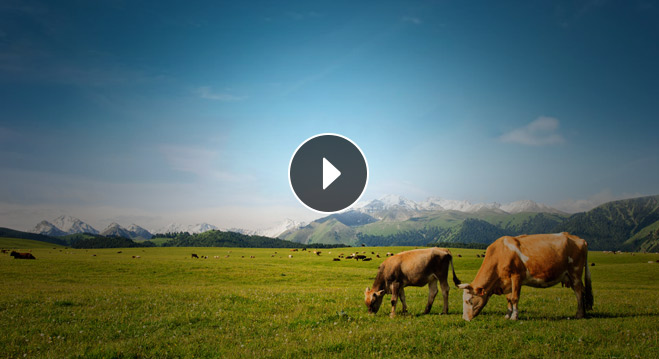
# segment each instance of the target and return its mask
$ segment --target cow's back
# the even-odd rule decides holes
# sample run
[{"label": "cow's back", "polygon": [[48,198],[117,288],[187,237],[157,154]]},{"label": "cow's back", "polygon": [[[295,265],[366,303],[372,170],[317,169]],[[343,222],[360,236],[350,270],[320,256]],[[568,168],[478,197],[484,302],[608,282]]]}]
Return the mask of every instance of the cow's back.
[{"label": "cow's back", "polygon": [[446,255],[451,253],[448,250],[435,247],[429,248],[411,250],[399,253],[386,259],[381,265],[379,269],[387,281],[399,281],[405,283],[405,285],[425,285],[428,279],[442,263],[442,258]]},{"label": "cow's back", "polygon": [[[553,234],[524,235],[516,237],[503,237],[497,240],[503,251],[507,250],[511,263],[518,263],[517,267],[524,270],[520,273],[522,277],[526,278],[529,285],[537,284],[541,286],[550,285],[563,277],[565,273],[576,272],[580,274],[585,264],[587,247],[585,240],[564,232]],[[523,266],[518,266],[520,261]]]}]

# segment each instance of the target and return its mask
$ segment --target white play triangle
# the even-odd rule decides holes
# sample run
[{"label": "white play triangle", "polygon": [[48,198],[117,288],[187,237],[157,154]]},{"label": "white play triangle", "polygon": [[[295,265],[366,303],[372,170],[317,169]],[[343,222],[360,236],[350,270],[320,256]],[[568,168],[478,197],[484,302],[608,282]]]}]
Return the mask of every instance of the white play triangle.
[{"label": "white play triangle", "polygon": [[323,156],[323,166],[322,170],[323,176],[322,174],[323,180],[323,191],[334,182],[342,173],[335,167],[325,158]]}]

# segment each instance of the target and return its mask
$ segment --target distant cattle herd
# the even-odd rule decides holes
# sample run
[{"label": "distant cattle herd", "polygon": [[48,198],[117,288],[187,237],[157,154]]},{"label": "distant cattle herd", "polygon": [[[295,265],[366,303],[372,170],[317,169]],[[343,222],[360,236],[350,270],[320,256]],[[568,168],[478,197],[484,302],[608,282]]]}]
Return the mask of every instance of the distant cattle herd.
[{"label": "distant cattle herd", "polygon": [[[547,288],[560,283],[574,291],[577,299],[576,319],[586,317],[586,311],[591,310],[594,302],[589,268],[596,265],[587,261],[588,249],[586,241],[576,236],[564,232],[553,234],[505,236],[493,242],[484,252],[474,255],[483,261],[472,283],[462,283],[457,277],[453,268],[453,256],[449,250],[437,247],[411,250],[398,253],[386,252],[381,255],[373,251],[356,251],[349,254],[327,252],[333,262],[352,259],[365,262],[378,258],[386,257],[379,266],[373,285],[364,292],[366,305],[369,313],[377,313],[385,295],[390,293],[392,306],[390,316],[396,315],[396,303],[401,300],[403,314],[407,311],[404,288],[408,286],[428,286],[429,292],[425,313],[429,313],[436,295],[441,287],[443,299],[442,314],[448,314],[448,275],[450,266],[454,284],[463,291],[463,318],[469,322],[480,313],[492,295],[506,295],[508,303],[507,319],[518,320],[518,304],[521,286]],[[31,250],[26,253],[8,249],[0,249],[3,254],[8,254],[15,259],[36,259]],[[324,251],[292,248],[289,255],[278,254],[293,260],[295,252],[305,252],[314,257],[323,257]],[[189,259],[208,259],[209,255],[191,253]],[[619,251],[604,251],[605,254],[624,254]],[[224,258],[230,258],[233,250],[228,250]],[[132,259],[140,259],[141,255],[132,255]],[[278,256],[275,250],[269,257]],[[212,255],[218,261],[221,255]],[[257,255],[250,255],[249,259],[255,259]],[[647,263],[659,263],[658,259]],[[461,259],[462,253],[455,256]],[[66,255],[76,253],[67,251]]]}]

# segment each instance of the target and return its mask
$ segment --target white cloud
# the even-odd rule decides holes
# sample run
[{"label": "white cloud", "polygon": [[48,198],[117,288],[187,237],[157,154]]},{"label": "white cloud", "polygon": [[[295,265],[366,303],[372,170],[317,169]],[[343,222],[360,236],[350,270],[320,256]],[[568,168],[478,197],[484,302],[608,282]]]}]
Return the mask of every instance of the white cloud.
[{"label": "white cloud", "polygon": [[171,169],[178,171],[192,173],[203,179],[237,182],[249,181],[255,178],[250,175],[243,175],[231,173],[221,169],[219,152],[196,147],[168,145],[163,145],[159,147],[160,153],[164,156]]},{"label": "white cloud", "polygon": [[499,140],[506,143],[513,143],[531,146],[535,146],[552,145],[564,143],[565,141],[564,137],[558,132],[559,122],[556,118],[548,117],[540,117],[523,127],[515,129],[500,136]]},{"label": "white cloud", "polygon": [[416,25],[420,25],[423,21],[416,17],[406,16],[402,18],[402,21],[405,22],[411,23]]},{"label": "white cloud", "polygon": [[247,96],[238,96],[226,93],[217,93],[212,91],[211,87],[207,86],[200,86],[194,92],[202,98],[216,101],[227,102],[234,102],[241,101],[247,99]]}]

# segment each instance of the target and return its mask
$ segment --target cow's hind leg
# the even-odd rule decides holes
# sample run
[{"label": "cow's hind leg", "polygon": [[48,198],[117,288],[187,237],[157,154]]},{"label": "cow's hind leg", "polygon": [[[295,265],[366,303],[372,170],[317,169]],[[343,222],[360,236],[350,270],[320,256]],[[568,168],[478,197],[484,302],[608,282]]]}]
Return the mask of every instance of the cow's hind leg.
[{"label": "cow's hind leg", "polygon": [[450,288],[447,280],[445,279],[440,282],[440,284],[443,297],[443,309],[442,314],[448,314],[448,308],[449,296],[448,298],[449,292],[449,288]]},{"label": "cow's hind leg", "polygon": [[427,305],[425,309],[424,314],[428,314],[430,311],[434,302],[434,300],[438,292],[437,281],[435,280],[428,283],[429,292]]},{"label": "cow's hind leg", "polygon": [[572,275],[572,287],[577,298],[578,307],[576,314],[576,319],[580,319],[585,317],[585,310],[583,296],[584,287],[580,277],[581,276]]}]

